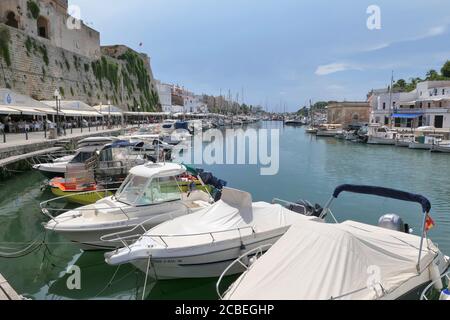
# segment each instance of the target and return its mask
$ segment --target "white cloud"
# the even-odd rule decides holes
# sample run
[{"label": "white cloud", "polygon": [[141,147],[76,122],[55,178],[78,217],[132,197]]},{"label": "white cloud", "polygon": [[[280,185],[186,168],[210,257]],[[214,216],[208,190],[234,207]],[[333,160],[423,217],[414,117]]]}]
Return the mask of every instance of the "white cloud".
[{"label": "white cloud", "polygon": [[354,65],[346,63],[342,63],[336,62],[337,63],[333,63],[325,65],[318,66],[318,67],[315,72],[316,75],[321,76],[332,74],[338,72],[340,72],[350,70],[360,70],[362,69]]}]

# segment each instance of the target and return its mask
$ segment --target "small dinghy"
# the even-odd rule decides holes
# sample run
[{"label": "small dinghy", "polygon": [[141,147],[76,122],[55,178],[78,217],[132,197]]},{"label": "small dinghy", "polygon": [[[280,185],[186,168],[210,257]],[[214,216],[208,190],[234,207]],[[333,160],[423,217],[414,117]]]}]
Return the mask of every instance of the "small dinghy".
[{"label": "small dinghy", "polygon": [[[351,221],[338,224],[329,224],[306,221],[302,223],[295,223],[282,239],[269,249],[262,257],[251,264],[248,269],[228,290],[223,297],[220,293],[220,280],[229,273],[227,269],[217,284],[219,297],[230,300],[365,300],[418,298],[422,289],[428,284],[434,281],[439,285],[440,275],[448,271],[450,259],[442,254],[438,248],[426,236],[431,206],[429,201],[422,196],[385,188],[345,185],[336,189],[332,198],[323,211],[332,214],[329,210],[332,200],[337,198],[343,191],[365,194],[369,194],[412,202],[419,202],[422,206],[424,214],[422,222],[422,236],[411,235],[409,228],[398,216],[390,214],[382,217],[378,227]],[[242,263],[242,259],[234,262],[229,268]]]},{"label": "small dinghy", "polygon": [[[262,202],[253,203],[251,195],[245,192],[224,187],[221,199],[211,207],[188,216],[176,218],[160,225],[148,231],[137,241],[129,247],[124,241],[124,248],[105,254],[106,262],[111,265],[131,263],[151,277],[158,279],[193,278],[201,278],[218,277],[229,264],[243,253],[249,250],[265,245],[274,243],[295,223],[299,224],[310,221],[319,221],[318,217],[302,215],[287,209],[279,204],[270,204]],[[110,241],[116,242],[120,239],[118,235],[109,235]],[[244,270],[239,266],[230,271],[238,274]]]}]

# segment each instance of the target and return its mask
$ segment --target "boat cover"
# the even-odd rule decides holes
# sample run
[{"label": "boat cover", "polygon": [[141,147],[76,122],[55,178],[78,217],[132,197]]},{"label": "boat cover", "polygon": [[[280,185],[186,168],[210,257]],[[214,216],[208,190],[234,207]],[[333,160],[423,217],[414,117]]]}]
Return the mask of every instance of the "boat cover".
[{"label": "boat cover", "polygon": [[[159,225],[148,232],[148,236],[144,237],[142,241],[150,240],[151,236],[165,236],[164,241],[171,247],[182,247],[200,244],[204,242],[211,243],[210,233],[213,233],[215,241],[233,238],[239,238],[239,234],[243,236],[251,235],[253,232],[257,233],[275,230],[280,228],[288,227],[297,221],[319,220],[315,217],[307,217],[291,211],[281,206],[262,202],[252,203],[252,198],[249,193],[228,188],[224,188],[222,198],[209,208],[195,213],[177,218]],[[238,233],[237,229],[241,229]]]},{"label": "boat cover", "polygon": [[[312,222],[297,223],[262,257],[230,287],[224,299],[239,300],[324,300],[333,299],[370,300],[380,298],[383,292],[391,293],[404,283],[418,275],[416,268],[419,253],[420,237],[355,222],[350,221],[340,224],[328,224]],[[425,270],[439,250],[429,241],[429,250],[425,244],[421,262],[421,270]]]}]

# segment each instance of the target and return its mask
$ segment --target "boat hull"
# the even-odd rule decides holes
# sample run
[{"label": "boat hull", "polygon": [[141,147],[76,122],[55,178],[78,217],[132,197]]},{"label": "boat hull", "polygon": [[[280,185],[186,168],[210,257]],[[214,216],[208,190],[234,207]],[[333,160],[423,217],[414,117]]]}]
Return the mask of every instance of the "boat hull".
[{"label": "boat hull", "polygon": [[431,150],[432,152],[441,153],[450,153],[450,146],[439,146],[436,145],[432,146]]},{"label": "boat hull", "polygon": [[432,150],[430,149],[434,146],[430,144],[418,143],[410,143],[408,147],[410,148],[408,149],[423,150]]},{"label": "boat hull", "polygon": [[[159,258],[152,257],[150,261],[150,267],[148,270],[149,259],[141,259],[130,262],[141,271],[148,274],[148,276],[158,280],[182,279],[189,278],[218,278],[232,262],[247,252],[265,245],[272,245],[282,237],[287,228],[282,232],[250,241],[244,241],[245,246],[241,246],[240,241],[235,241],[226,248],[215,248],[214,244],[210,244],[210,251],[202,254],[188,255],[181,255]],[[245,271],[244,267],[240,265],[236,265],[226,273],[232,275],[241,273]]]},{"label": "boat hull", "polygon": [[391,139],[374,137],[369,137],[367,143],[367,144],[376,145],[394,145],[396,144],[396,140],[395,139]]}]

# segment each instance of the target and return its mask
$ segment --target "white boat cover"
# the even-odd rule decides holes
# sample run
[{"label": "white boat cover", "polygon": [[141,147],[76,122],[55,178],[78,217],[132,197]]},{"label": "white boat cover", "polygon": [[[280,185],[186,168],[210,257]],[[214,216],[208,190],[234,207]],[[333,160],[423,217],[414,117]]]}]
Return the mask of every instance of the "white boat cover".
[{"label": "white boat cover", "polygon": [[[370,300],[379,298],[383,288],[389,294],[407,281],[418,275],[416,268],[419,253],[420,237],[355,222],[349,221],[341,224],[328,224],[312,222],[297,223],[262,257],[230,287],[224,299],[239,300],[322,300],[335,299]],[[421,263],[421,271],[426,269],[439,250],[429,241],[429,250],[425,242]]]},{"label": "white boat cover", "polygon": [[291,211],[279,205],[275,205],[263,202],[252,203],[252,197],[249,193],[228,188],[224,188],[221,199],[209,208],[196,213],[180,217],[157,226],[148,232],[148,236],[144,237],[142,241],[152,243],[152,236],[166,236],[163,241],[171,247],[185,247],[191,245],[200,245],[205,242],[210,243],[211,239],[209,234],[213,234],[215,241],[224,240],[251,235],[253,232],[260,233],[290,226],[295,222],[313,220],[319,220],[315,217],[308,217]]}]

